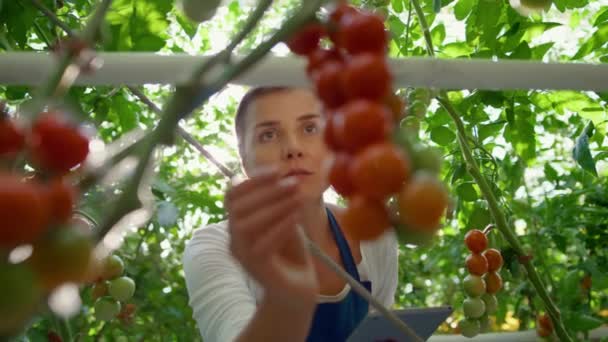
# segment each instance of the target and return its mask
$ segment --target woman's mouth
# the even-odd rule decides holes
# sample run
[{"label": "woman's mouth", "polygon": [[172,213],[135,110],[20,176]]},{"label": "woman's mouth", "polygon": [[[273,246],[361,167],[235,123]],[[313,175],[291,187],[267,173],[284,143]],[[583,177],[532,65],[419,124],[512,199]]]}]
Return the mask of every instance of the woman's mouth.
[{"label": "woman's mouth", "polygon": [[295,177],[300,178],[312,175],[313,173],[307,170],[303,169],[292,169],[286,173],[284,177],[284,178],[291,177]]}]

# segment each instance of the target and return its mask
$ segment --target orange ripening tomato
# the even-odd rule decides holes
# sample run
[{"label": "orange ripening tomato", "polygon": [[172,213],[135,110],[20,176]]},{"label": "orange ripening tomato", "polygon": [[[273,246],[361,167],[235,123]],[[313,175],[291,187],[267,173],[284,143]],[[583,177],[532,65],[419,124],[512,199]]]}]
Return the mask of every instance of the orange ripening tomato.
[{"label": "orange ripening tomato", "polygon": [[468,231],[465,237],[465,243],[469,250],[474,253],[482,253],[486,249],[488,245],[488,241],[486,235],[482,231],[475,229]]},{"label": "orange ripening tomato", "polygon": [[14,121],[8,118],[2,118],[0,113],[0,156],[10,156],[15,154],[21,151],[25,144],[25,135],[21,131],[16,125]]},{"label": "orange ripening tomato", "polygon": [[74,187],[66,183],[60,179],[55,179],[48,185],[46,190],[50,207],[50,214],[52,219],[61,223],[70,221],[76,200],[76,191]]},{"label": "orange ripening tomato", "polygon": [[351,6],[345,1],[336,6],[334,10],[329,14],[328,28],[330,40],[337,46],[341,46],[340,41],[339,43],[340,36],[339,32],[340,28],[340,21],[347,15],[360,13],[355,7]]},{"label": "orange ripening tomato", "polygon": [[51,171],[62,173],[66,172],[83,162],[86,158],[89,152],[89,139],[81,133],[78,128],[67,122],[60,113],[42,113],[33,124],[32,129],[32,136],[30,140],[30,147],[34,160],[43,167]]},{"label": "orange ripening tomato", "polygon": [[314,51],[319,45],[321,38],[327,34],[323,25],[319,23],[310,23],[294,34],[292,36],[286,43],[290,49],[293,53],[302,56],[307,55]]},{"label": "orange ripening tomato", "polygon": [[358,192],[364,196],[378,200],[382,200],[395,193],[399,192],[406,180],[409,178],[411,170],[410,163],[399,149],[391,143],[385,142],[371,145],[363,150],[355,156],[351,169],[351,174],[352,180]]},{"label": "orange ripening tomato", "polygon": [[495,272],[500,270],[503,264],[503,259],[501,253],[497,250],[492,248],[483,252],[483,254],[486,258],[488,262],[488,271],[491,272]]},{"label": "orange ripening tomato", "polygon": [[314,81],[316,92],[318,96],[326,107],[331,108],[336,108],[345,103],[346,99],[345,95],[341,86],[342,85],[343,69],[343,63],[331,60],[322,65],[314,75]]},{"label": "orange ripening tomato", "polygon": [[333,48],[331,49],[317,48],[308,55],[308,62],[306,70],[308,76],[313,77],[315,72],[317,72],[324,63],[331,61],[342,62],[343,60],[339,50]]},{"label": "orange ripening tomato", "polygon": [[542,314],[538,319],[538,323],[539,327],[548,331],[551,332],[553,331],[553,324],[550,318],[547,314]]},{"label": "orange ripening tomato", "polygon": [[385,206],[380,202],[368,199],[360,195],[355,195],[349,200],[348,205],[343,215],[344,228],[355,238],[363,241],[372,240],[378,237],[390,227],[389,215]]},{"label": "orange ripening tomato", "polygon": [[31,243],[38,239],[48,228],[49,218],[49,205],[40,187],[36,184],[22,181],[17,175],[7,174],[0,174],[0,247],[11,248],[21,244]]},{"label": "orange ripening tomato", "polygon": [[406,104],[405,100],[396,94],[392,92],[388,92],[383,99],[383,103],[389,108],[392,114],[393,121],[398,124],[406,115],[405,109],[407,104]]},{"label": "orange ripening tomato", "polygon": [[385,54],[388,42],[388,35],[385,29],[383,17],[369,13],[348,13],[341,18],[338,30],[338,45],[353,55],[368,52],[378,54]]},{"label": "orange ripening tomato", "polygon": [[348,60],[344,71],[343,82],[344,91],[349,99],[365,98],[372,100],[380,100],[389,92],[391,84],[392,78],[389,68],[384,57],[368,53],[364,53],[355,56]]},{"label": "orange ripening tomato", "polygon": [[412,230],[430,232],[434,232],[439,228],[440,222],[447,208],[449,199],[447,192],[444,186],[433,174],[423,171],[417,171],[410,181],[404,185],[398,197],[400,217],[402,223],[409,226]]},{"label": "orange ripening tomato", "polygon": [[390,114],[386,106],[367,100],[355,100],[347,103],[336,111],[333,127],[336,141],[341,146],[350,152],[357,152],[365,147],[378,142],[386,141],[390,136],[393,126]]},{"label": "orange ripening tomato", "polygon": [[502,287],[502,279],[500,275],[498,273],[494,272],[489,272],[484,276],[484,280],[486,284],[486,292],[490,294],[494,294],[498,292]]},{"label": "orange ripening tomato", "polygon": [[45,289],[51,290],[60,285],[67,282],[75,282],[80,283],[88,280],[87,277],[93,250],[93,245],[89,236],[81,233],[73,229],[66,228],[51,231],[47,239],[38,243],[34,244],[32,255],[27,261],[39,276]]},{"label": "orange ripening tomato", "polygon": [[351,195],[355,192],[355,187],[352,181],[350,173],[350,169],[352,162],[352,157],[345,153],[336,154],[331,167],[329,175],[329,181],[337,193],[343,196],[347,197]]},{"label": "orange ripening tomato", "polygon": [[466,261],[466,266],[470,274],[481,276],[488,272],[488,262],[486,258],[481,254],[474,253],[467,256]]}]

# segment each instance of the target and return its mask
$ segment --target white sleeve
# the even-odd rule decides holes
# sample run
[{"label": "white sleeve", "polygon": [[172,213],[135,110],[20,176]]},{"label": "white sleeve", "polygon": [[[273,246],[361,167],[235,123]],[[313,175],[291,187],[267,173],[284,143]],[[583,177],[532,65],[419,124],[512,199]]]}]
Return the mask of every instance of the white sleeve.
[{"label": "white sleeve", "polygon": [[370,270],[374,275],[374,280],[372,291],[376,299],[386,307],[390,309],[393,307],[395,298],[394,298],[398,283],[398,243],[396,233],[391,229],[384,234],[377,240],[373,242],[373,252],[370,252],[374,259],[370,266],[374,269]]},{"label": "white sleeve", "polygon": [[233,341],[246,326],[255,313],[256,307],[255,297],[248,288],[246,274],[229,252],[229,232],[221,225],[212,225],[195,232],[192,239],[187,243],[183,257],[183,263],[186,283],[189,296],[189,304],[193,311],[193,315],[204,341],[225,342]]}]

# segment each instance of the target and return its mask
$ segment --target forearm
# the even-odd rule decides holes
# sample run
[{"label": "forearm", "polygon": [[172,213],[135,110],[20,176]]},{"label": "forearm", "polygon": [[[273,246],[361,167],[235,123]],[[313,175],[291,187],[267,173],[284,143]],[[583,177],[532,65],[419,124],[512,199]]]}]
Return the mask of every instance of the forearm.
[{"label": "forearm", "polygon": [[255,314],[247,326],[235,341],[240,342],[253,342],[262,341],[266,342],[279,341],[292,341],[296,342],[301,341],[305,341],[311,325],[315,308],[315,303],[311,303],[303,305],[289,306],[282,303],[272,303],[268,301],[264,301],[259,305]]}]

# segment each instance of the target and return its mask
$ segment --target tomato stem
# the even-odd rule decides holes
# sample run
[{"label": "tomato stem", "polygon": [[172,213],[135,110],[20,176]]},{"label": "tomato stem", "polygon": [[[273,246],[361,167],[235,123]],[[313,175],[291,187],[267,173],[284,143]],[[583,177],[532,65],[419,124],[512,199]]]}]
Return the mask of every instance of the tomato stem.
[{"label": "tomato stem", "polygon": [[272,3],[274,0],[261,0],[253,11],[249,16],[244,24],[243,28],[239,31],[226,48],[212,57],[200,66],[195,72],[192,78],[193,83],[200,82],[201,77],[208,73],[214,66],[221,62],[225,62],[229,61],[233,51],[247,36],[256,26]]},{"label": "tomato stem", "polygon": [[489,236],[490,232],[495,228],[495,225],[493,224],[489,224],[484,228],[483,233],[487,236]]}]

